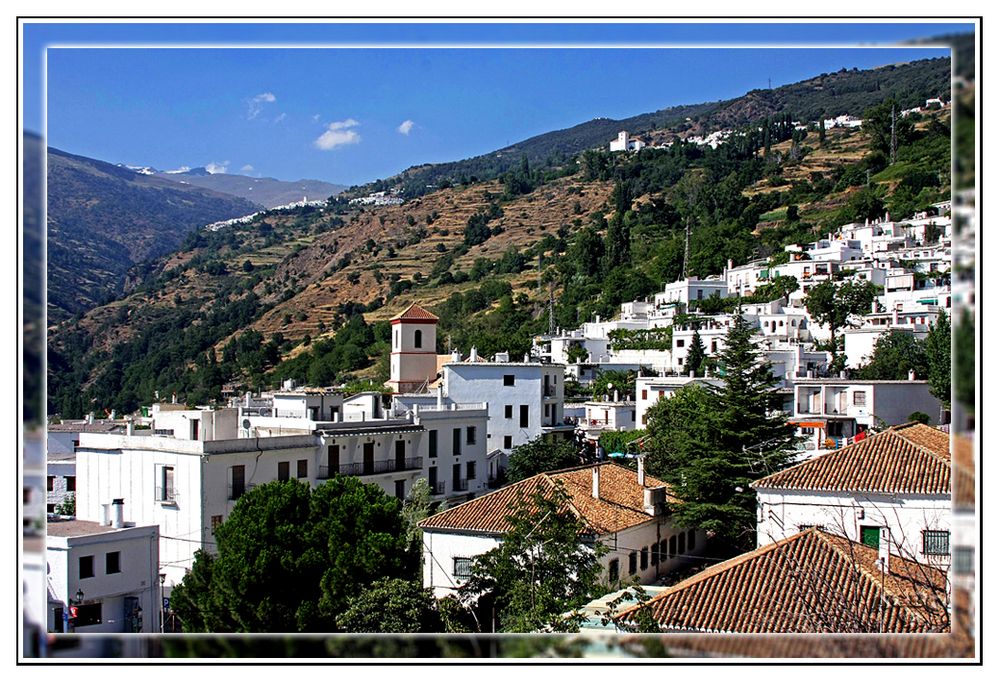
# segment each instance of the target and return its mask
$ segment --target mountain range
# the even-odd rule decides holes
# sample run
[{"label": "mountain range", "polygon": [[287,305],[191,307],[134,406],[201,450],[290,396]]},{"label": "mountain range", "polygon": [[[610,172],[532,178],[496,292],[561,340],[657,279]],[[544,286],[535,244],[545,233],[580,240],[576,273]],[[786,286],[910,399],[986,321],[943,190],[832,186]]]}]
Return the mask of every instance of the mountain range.
[{"label": "mountain range", "polygon": [[303,179],[292,181],[283,181],[268,177],[254,177],[236,174],[209,172],[204,166],[181,172],[166,172],[145,168],[141,172],[181,184],[200,187],[245,199],[266,208],[278,207],[306,199],[310,201],[325,200],[339,193],[347,187],[317,180]]}]

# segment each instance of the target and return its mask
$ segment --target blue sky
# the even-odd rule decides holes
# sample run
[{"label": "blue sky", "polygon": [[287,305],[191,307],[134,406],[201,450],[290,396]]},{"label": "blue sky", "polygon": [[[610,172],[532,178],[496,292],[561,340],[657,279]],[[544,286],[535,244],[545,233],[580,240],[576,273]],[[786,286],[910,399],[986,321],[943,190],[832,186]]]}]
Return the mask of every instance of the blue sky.
[{"label": "blue sky", "polygon": [[[352,184],[389,176],[414,164],[458,159],[484,153],[534,135],[600,117],[621,118],[674,105],[730,98],[752,89],[792,82],[824,72],[947,55],[947,50],[922,48],[771,48],[763,44],[830,45],[882,44],[959,32],[967,26],[918,24],[594,25],[44,25],[25,25],[25,125],[30,131],[42,129],[41,54],[48,48],[48,143],[67,151],[109,161],[167,169],[209,165],[232,172],[292,179],[305,177]],[[263,42],[290,45],[376,45],[362,48],[121,48],[114,45],[258,45]],[[692,45],[760,44],[753,48],[631,48],[627,45]],[[462,45],[449,49],[376,47],[393,43]],[[499,44],[506,48],[470,47]]]}]

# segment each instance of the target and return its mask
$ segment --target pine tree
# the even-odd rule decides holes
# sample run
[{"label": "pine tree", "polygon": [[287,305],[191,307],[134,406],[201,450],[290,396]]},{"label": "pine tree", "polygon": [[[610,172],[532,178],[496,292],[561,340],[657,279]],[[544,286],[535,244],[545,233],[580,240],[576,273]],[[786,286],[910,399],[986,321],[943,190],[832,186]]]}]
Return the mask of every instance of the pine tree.
[{"label": "pine tree", "polygon": [[818,138],[820,147],[825,146],[826,140],[825,125],[825,121],[822,114],[820,117],[818,128]]},{"label": "pine tree", "polygon": [[690,375],[693,371],[697,376],[700,371],[702,364],[706,357],[706,351],[698,330],[696,329],[691,341],[691,346],[688,352],[683,368],[683,372]]},{"label": "pine tree", "polygon": [[675,519],[681,526],[693,526],[712,532],[728,550],[739,551],[751,549],[755,544],[756,498],[750,482],[790,465],[795,436],[784,415],[775,410],[774,378],[769,363],[762,358],[753,336],[755,328],[737,312],[719,360],[722,387],[714,388],[692,383],[678,391],[671,399],[657,403],[649,412],[647,423],[648,469],[654,475],[670,483],[675,495],[683,501],[675,510]]}]

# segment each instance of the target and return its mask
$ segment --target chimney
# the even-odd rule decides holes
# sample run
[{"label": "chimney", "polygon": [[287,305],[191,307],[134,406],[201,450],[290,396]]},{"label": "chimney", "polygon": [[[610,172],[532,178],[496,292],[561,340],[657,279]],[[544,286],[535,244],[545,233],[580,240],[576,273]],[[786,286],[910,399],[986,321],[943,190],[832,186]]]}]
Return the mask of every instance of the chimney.
[{"label": "chimney", "polygon": [[86,419],[87,424],[93,424],[94,422],[94,414],[95,413],[91,412],[87,414],[87,421]]},{"label": "chimney", "polygon": [[639,485],[644,487],[645,485],[644,456],[640,455],[637,458],[637,480]]},{"label": "chimney", "polygon": [[614,391],[614,402],[617,403],[619,402],[619,393],[617,387]]},{"label": "chimney", "polygon": [[600,499],[600,495],[599,491],[600,487],[600,467],[596,464],[592,469],[592,496],[596,499]]},{"label": "chimney", "polygon": [[110,418],[111,420],[115,420],[116,418],[116,410],[114,409],[113,408],[110,414]]},{"label": "chimney", "polygon": [[643,507],[646,514],[653,516],[662,511],[666,498],[666,489],[662,486],[652,488],[645,488],[643,491]]},{"label": "chimney", "polygon": [[457,350],[453,350],[451,354],[451,361],[454,362],[461,362],[461,359],[462,361],[461,355]]},{"label": "chimney", "polygon": [[470,354],[469,359],[470,362],[478,362],[479,359],[476,347],[472,346],[470,350]]},{"label": "chimney", "polygon": [[133,418],[129,417],[126,423],[126,436],[133,436],[134,432],[134,423]]},{"label": "chimney", "polygon": [[123,507],[124,505],[124,499],[118,498],[113,500],[111,505],[112,513],[112,527],[116,529],[125,528]]},{"label": "chimney", "polygon": [[695,376],[695,369],[694,371],[693,369],[689,371],[689,378],[694,378]]},{"label": "chimney", "polygon": [[443,388],[440,384],[437,388],[437,409],[441,411],[443,399]]},{"label": "chimney", "polygon": [[911,368],[908,372],[908,380],[913,382],[916,378],[915,377],[915,371]]},{"label": "chimney", "polygon": [[105,503],[101,504],[102,516],[101,526],[111,526],[110,504]]},{"label": "chimney", "polygon": [[880,570],[885,573],[888,573],[889,569],[890,541],[890,535],[888,527],[881,527],[880,530],[878,553],[878,565]]}]

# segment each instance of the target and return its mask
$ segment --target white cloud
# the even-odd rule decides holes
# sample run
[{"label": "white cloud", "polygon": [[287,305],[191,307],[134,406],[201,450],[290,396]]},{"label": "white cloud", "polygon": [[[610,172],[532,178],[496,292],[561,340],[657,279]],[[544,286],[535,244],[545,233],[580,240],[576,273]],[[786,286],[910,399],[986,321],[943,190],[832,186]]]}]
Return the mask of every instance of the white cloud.
[{"label": "white cloud", "polygon": [[253,97],[248,100],[248,108],[247,119],[255,119],[261,112],[265,103],[272,103],[276,101],[276,96],[270,92],[264,92]]},{"label": "white cloud", "polygon": [[326,151],[331,150],[339,146],[350,144],[356,144],[361,141],[361,137],[353,128],[359,125],[359,122],[353,119],[349,119],[342,121],[338,121],[328,124],[327,130],[314,141],[314,145],[319,149]]},{"label": "white cloud", "polygon": [[178,174],[185,173],[191,170],[191,167],[187,166],[182,166],[177,169],[164,171],[168,174]]},{"label": "white cloud", "polygon": [[312,121],[315,123],[317,123],[319,122],[321,117],[320,114],[314,114],[312,117]]},{"label": "white cloud", "polygon": [[415,125],[413,121],[408,119],[401,123],[397,128],[398,132],[404,135],[408,135],[414,126]]},{"label": "white cloud", "polygon": [[244,173],[252,172],[255,168],[250,164],[246,164],[240,168],[240,171]]},{"label": "white cloud", "polygon": [[287,116],[285,112],[283,112],[277,116],[274,120],[275,125],[276,124],[282,122],[286,117]]},{"label": "white cloud", "polygon": [[225,174],[230,161],[224,161],[220,163],[214,162],[207,163],[205,167],[209,174]]}]

